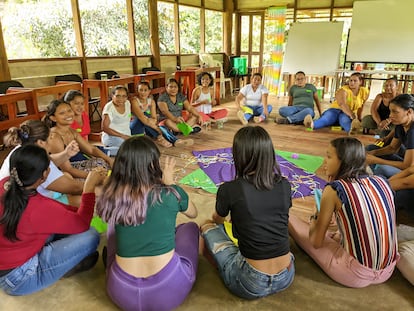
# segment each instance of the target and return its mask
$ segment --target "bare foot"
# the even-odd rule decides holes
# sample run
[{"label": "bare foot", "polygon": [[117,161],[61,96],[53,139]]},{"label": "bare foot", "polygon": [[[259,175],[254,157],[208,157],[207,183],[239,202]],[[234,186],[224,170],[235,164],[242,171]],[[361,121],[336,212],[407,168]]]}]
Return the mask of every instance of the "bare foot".
[{"label": "bare foot", "polygon": [[306,128],[314,129],[313,128],[314,126],[312,117],[309,113],[304,119],[304,124]]}]

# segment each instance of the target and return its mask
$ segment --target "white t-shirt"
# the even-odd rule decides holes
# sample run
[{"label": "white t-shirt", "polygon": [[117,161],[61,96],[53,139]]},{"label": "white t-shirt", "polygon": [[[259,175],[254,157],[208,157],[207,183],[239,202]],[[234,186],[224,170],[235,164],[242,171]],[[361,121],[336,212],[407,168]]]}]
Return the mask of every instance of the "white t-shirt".
[{"label": "white t-shirt", "polygon": [[240,93],[244,95],[245,97],[244,105],[251,106],[261,106],[262,104],[262,95],[270,93],[269,92],[269,91],[264,85],[260,84],[256,90],[257,91],[253,91],[252,85],[248,84],[243,87],[240,91]]},{"label": "white t-shirt", "polygon": [[[37,187],[37,192],[47,197],[54,199],[58,198],[61,194],[57,192],[53,191],[47,189],[48,186],[63,175],[63,174],[55,164],[51,160],[49,165],[50,171],[46,180],[42,184]],[[1,167],[0,172],[0,180],[10,175],[10,157],[14,151],[20,147],[22,147],[19,145],[12,149],[5,159]]]},{"label": "white t-shirt", "polygon": [[[110,128],[116,131],[125,135],[131,136],[130,124],[131,114],[131,105],[128,99],[125,103],[125,111],[122,115],[117,111],[112,101],[108,102],[104,107],[102,114],[103,115],[107,114],[110,120]],[[110,136],[106,133],[103,133],[103,136]]]}]

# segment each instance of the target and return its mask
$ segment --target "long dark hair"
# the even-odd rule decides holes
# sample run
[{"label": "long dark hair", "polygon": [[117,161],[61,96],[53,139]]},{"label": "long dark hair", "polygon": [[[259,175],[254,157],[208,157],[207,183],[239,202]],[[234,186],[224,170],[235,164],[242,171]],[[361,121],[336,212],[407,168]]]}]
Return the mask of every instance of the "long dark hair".
[{"label": "long dark hair", "polygon": [[335,148],[338,158],[341,162],[341,164],[335,179],[346,179],[357,178],[362,175],[366,175],[366,155],[364,147],[362,143],[358,139],[350,137],[341,137],[335,139],[331,141],[331,145]]},{"label": "long dark hair", "polygon": [[8,181],[5,185],[6,190],[1,199],[4,209],[3,215],[0,219],[0,224],[4,226],[4,235],[8,240],[13,241],[19,240],[16,233],[19,222],[28,202],[29,196],[36,189],[27,189],[27,187],[33,185],[37,180],[41,178],[49,166],[49,158],[45,149],[33,144],[27,144],[15,150],[10,158],[10,177]]},{"label": "long dark hair", "polygon": [[62,99],[58,99],[56,100],[52,100],[48,106],[47,107],[47,111],[44,117],[43,118],[43,122],[50,128],[54,127],[56,124],[56,122],[52,121],[50,118],[50,117],[55,115],[57,108],[58,107],[63,104],[71,106],[70,105],[70,104],[66,102]]},{"label": "long dark hair", "polygon": [[407,110],[412,109],[414,112],[414,96],[411,94],[400,94],[393,98],[390,102],[391,103],[407,111]]},{"label": "long dark hair", "polygon": [[280,171],[280,169],[275,157],[275,153],[272,141],[265,129],[259,126],[244,126],[235,134],[233,142],[233,156],[236,172],[236,178],[242,178],[250,182],[259,190],[269,190],[273,188],[275,184],[279,182],[282,178]]},{"label": "long dark hair", "polygon": [[24,122],[18,127],[14,127],[10,128],[3,138],[4,143],[6,147],[28,144],[35,144],[38,140],[45,141],[48,139],[50,130],[44,123],[39,120],[28,120]]},{"label": "long dark hair", "polygon": [[105,221],[111,224],[132,225],[138,225],[143,223],[146,219],[148,204],[148,198],[151,193],[152,202],[161,202],[160,195],[162,188],[166,187],[170,190],[180,199],[178,193],[170,187],[164,185],[162,179],[163,174],[159,163],[160,153],[154,142],[149,138],[145,136],[132,137],[124,141],[119,150],[115,159],[111,174],[108,181],[103,188],[102,194],[99,198],[97,204],[97,213]]}]

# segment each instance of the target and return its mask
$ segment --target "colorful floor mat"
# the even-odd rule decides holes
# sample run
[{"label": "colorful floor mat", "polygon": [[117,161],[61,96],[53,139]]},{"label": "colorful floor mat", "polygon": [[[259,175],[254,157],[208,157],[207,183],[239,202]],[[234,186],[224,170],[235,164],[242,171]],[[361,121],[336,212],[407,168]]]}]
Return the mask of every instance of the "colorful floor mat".
[{"label": "colorful floor mat", "polygon": [[[211,193],[216,193],[219,185],[223,182],[233,180],[235,173],[232,156],[232,152],[231,148],[226,148],[222,149],[201,151],[192,151],[201,169],[197,170],[181,179],[180,183],[203,189]],[[323,158],[300,154],[296,154],[292,159],[292,153],[286,152],[278,152],[276,156],[281,169],[282,175],[286,177],[290,182],[292,187],[292,198],[304,197],[313,194],[313,189],[321,189],[325,186],[326,182],[310,171],[315,171],[323,163]],[[295,160],[295,164],[291,163]]]}]

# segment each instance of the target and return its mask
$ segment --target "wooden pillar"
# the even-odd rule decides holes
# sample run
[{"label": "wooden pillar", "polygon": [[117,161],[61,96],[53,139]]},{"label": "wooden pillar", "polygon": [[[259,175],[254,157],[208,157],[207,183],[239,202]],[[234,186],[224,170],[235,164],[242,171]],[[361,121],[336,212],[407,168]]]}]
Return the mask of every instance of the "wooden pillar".
[{"label": "wooden pillar", "polygon": [[130,54],[132,58],[132,62],[133,72],[134,74],[138,74],[138,68],[136,50],[136,44],[134,26],[134,18],[133,5],[132,0],[128,0],[126,1],[127,13],[127,17],[128,31],[130,50]]},{"label": "wooden pillar", "polygon": [[80,59],[81,65],[82,75],[84,79],[88,79],[88,72],[86,59],[85,54],[84,42],[83,37],[81,23],[80,13],[79,8],[79,4],[78,0],[71,0],[72,13],[73,17],[73,21],[75,36],[75,42],[78,55],[81,57],[81,61]]},{"label": "wooden pillar", "polygon": [[223,47],[225,55],[224,60],[223,69],[224,67],[224,72],[227,73],[230,71],[230,57],[232,54],[232,31],[233,23],[232,18],[234,10],[234,5],[233,0],[224,0],[223,26]]},{"label": "wooden pillar", "polygon": [[158,19],[157,4],[157,0],[149,0],[148,3],[149,20],[150,40],[150,44],[152,56],[152,66],[156,67],[161,69],[161,63],[160,52],[159,39],[158,32],[159,34]]},{"label": "wooden pillar", "polygon": [[1,22],[0,20],[0,81],[11,80],[11,78],[6,51],[6,50],[4,42],[2,27]]}]

